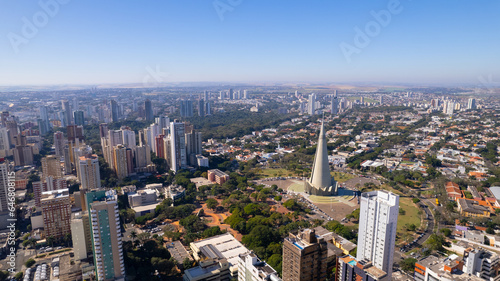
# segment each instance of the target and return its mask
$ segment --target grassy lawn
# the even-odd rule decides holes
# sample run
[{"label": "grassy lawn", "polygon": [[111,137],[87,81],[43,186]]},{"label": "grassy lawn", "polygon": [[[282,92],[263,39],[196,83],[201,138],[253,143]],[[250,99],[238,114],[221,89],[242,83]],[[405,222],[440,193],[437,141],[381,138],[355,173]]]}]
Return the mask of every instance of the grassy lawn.
[{"label": "grassy lawn", "polygon": [[266,169],[259,169],[259,173],[257,173],[259,177],[264,178],[276,177],[280,176],[281,177],[296,176],[293,172],[282,168],[270,168]]},{"label": "grassy lawn", "polygon": [[341,183],[356,177],[356,176],[351,174],[339,172],[333,171],[335,172],[331,172],[331,174],[334,178],[336,181]]},{"label": "grassy lawn", "polygon": [[412,198],[400,198],[400,209],[402,209],[406,212],[405,215],[399,215],[398,218],[397,232],[402,233],[406,232],[405,225],[408,224],[414,224],[419,228],[421,224],[421,215],[418,214],[419,210],[412,201]]}]

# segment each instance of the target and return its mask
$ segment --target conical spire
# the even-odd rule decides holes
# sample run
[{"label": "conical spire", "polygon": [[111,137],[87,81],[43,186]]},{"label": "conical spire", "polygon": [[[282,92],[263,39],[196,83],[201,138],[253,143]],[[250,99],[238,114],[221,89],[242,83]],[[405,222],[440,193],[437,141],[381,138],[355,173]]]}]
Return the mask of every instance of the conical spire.
[{"label": "conical spire", "polygon": [[324,190],[332,186],[332,180],[329,167],[327,146],[327,142],[324,130],[324,121],[322,121],[315,157],[313,167],[312,173],[309,182],[314,188]]}]

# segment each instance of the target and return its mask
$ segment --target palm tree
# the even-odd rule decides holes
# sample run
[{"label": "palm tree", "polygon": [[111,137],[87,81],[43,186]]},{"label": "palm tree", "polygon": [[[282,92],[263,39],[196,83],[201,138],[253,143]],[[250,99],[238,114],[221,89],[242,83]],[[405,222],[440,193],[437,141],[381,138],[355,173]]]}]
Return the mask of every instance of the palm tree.
[{"label": "palm tree", "polygon": [[137,237],[137,233],[136,230],[132,230],[129,236],[129,237],[133,239],[133,242],[134,244]]}]

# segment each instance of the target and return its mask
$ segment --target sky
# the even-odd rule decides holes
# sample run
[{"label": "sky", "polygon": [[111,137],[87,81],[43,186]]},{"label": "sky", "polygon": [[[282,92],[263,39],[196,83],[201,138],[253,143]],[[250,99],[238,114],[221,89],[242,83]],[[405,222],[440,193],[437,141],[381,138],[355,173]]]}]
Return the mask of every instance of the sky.
[{"label": "sky", "polygon": [[395,84],[400,83],[431,84],[478,83],[500,79],[500,1],[485,1],[369,0],[365,1],[329,0],[185,0],[139,1],[135,0],[107,1],[48,0],[28,1],[0,0],[0,85],[47,85],[137,83],[153,86],[159,83],[182,82],[211,82],[364,83]]}]

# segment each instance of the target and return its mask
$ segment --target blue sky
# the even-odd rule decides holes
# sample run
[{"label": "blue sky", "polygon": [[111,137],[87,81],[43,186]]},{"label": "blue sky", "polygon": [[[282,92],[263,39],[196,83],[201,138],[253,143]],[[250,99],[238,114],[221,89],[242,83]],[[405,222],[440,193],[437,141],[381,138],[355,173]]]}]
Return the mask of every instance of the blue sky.
[{"label": "blue sky", "polygon": [[[39,3],[52,3],[57,0],[27,1],[0,0],[0,85],[141,83],[149,79],[148,69],[157,69],[169,75],[162,76],[161,81],[168,82],[194,81],[261,82],[396,83],[478,83],[478,77],[492,75],[500,81],[500,1],[403,1],[275,0],[258,0],[94,1],[59,0],[58,11],[49,16]],[[367,26],[375,26],[372,12],[389,11],[388,5],[396,5],[399,12],[391,14],[391,19],[377,30],[373,29],[367,46],[355,45],[356,27],[364,31]],[[23,33],[24,18],[40,27],[33,34]],[[341,43],[357,48],[357,52],[348,57],[342,52]],[[231,10],[217,13],[214,3],[221,7],[228,4]]]}]

